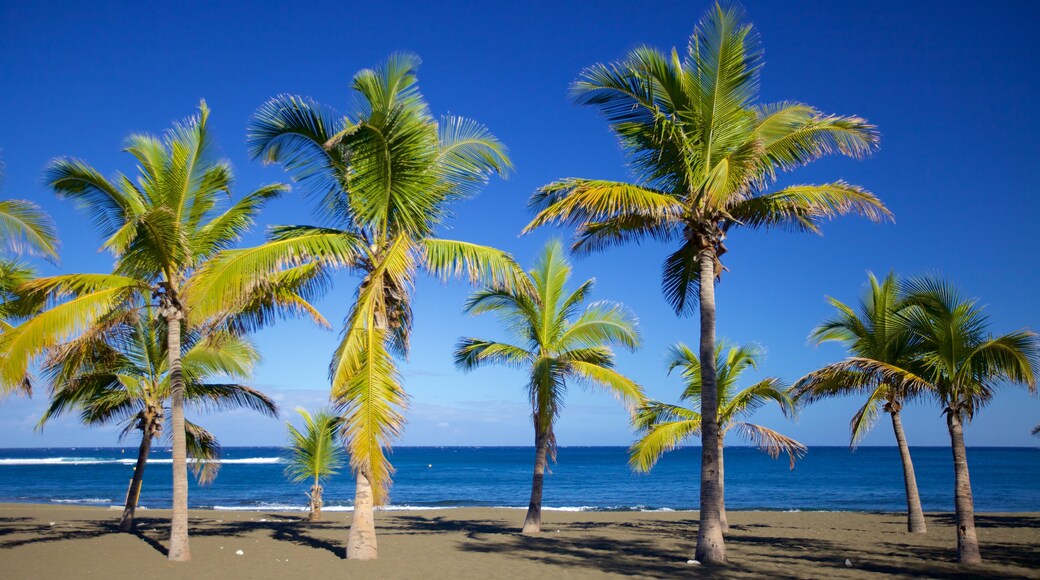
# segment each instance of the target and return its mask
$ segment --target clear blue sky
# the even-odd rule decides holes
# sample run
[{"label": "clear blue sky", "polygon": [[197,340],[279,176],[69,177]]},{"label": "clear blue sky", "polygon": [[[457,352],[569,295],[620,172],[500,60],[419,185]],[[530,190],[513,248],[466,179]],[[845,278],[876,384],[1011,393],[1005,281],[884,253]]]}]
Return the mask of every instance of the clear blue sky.
[{"label": "clear blue sky", "polygon": [[[80,157],[105,173],[134,170],[121,142],[130,132],[160,132],[207,100],[217,141],[236,169],[238,196],[263,183],[287,179],[280,169],[249,161],[244,142],[248,118],[267,98],[282,92],[306,95],[343,111],[352,74],[401,49],[421,55],[420,85],[435,112],[466,115],[485,124],[509,146],[518,170],[507,180],[494,180],[478,198],[461,204],[446,236],[497,245],[527,264],[553,232],[517,237],[530,217],[525,203],[536,187],[565,176],[627,179],[622,152],[597,114],[567,101],[567,86],[586,65],[617,59],[636,45],[683,46],[708,1],[678,2],[413,2],[392,7],[374,2],[285,3],[4,2],[0,6],[0,141],[8,173],[0,196],[35,199],[55,217],[64,241],[61,266],[45,272],[105,271],[112,264],[83,214],[41,186],[41,169],[60,154]],[[844,354],[839,346],[811,347],[805,339],[811,327],[830,313],[824,296],[856,300],[870,271],[909,274],[941,272],[987,304],[996,332],[1040,325],[1036,171],[1040,164],[1040,120],[1035,105],[1040,76],[1040,3],[1007,1],[982,7],[959,2],[817,2],[748,1],[744,4],[765,45],[762,100],[800,100],[828,112],[863,115],[881,128],[881,150],[865,162],[834,157],[799,171],[788,179],[803,183],[844,178],[876,192],[897,216],[895,226],[844,219],[826,225],[824,238],[786,233],[736,233],[726,257],[730,270],[718,288],[719,335],[737,341],[758,341],[770,351],[762,372],[791,380]],[[425,280],[417,285],[413,353],[403,370],[412,400],[403,445],[528,445],[533,440],[520,372],[490,369],[462,375],[451,367],[451,347],[460,335],[502,337],[493,321],[458,315],[468,288]],[[652,244],[612,251],[576,262],[576,276],[598,278],[596,297],[623,301],[638,313],[645,338],[643,351],[619,356],[619,368],[645,385],[650,396],[672,401],[681,385],[661,368],[663,352],[674,340],[697,341],[697,319],[676,319],[659,294],[659,270],[667,248]],[[326,366],[338,336],[298,321],[276,325],[256,336],[266,358],[254,381],[286,407],[321,405],[327,398]],[[610,396],[574,389],[557,428],[560,445],[623,445],[631,442],[625,415]],[[115,445],[115,430],[84,430],[71,419],[52,423],[42,434],[33,431],[43,400],[0,400],[1,446]],[[1004,390],[967,431],[968,445],[1037,445],[1029,430],[1040,421],[1040,399],[1011,388]],[[765,409],[757,419],[812,445],[843,445],[857,401],[845,400],[811,406],[794,425]],[[279,444],[285,440],[281,422],[241,412],[198,418],[228,445]],[[907,410],[904,420],[911,445],[947,445],[945,426],[936,404],[922,403]],[[310,207],[295,193],[269,206],[262,224],[311,223]],[[320,306],[331,321],[342,321],[357,281],[344,275]],[[891,428],[885,421],[864,441],[869,445],[892,444]],[[261,227],[245,243],[261,240]]]}]

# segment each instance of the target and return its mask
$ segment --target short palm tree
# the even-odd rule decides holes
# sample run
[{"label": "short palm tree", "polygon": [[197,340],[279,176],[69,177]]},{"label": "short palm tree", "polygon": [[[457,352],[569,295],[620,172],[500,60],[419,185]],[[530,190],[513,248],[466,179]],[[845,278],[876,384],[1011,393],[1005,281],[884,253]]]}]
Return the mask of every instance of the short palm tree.
[{"label": "short palm tree", "polygon": [[572,291],[566,287],[572,270],[559,241],[552,241],[544,249],[529,274],[533,292],[488,288],[474,293],[466,303],[465,311],[471,314],[496,313],[517,342],[510,343],[471,338],[462,338],[456,348],[455,361],[458,367],[468,371],[492,363],[526,370],[529,374],[527,387],[531,404],[535,435],[535,458],[531,497],[523,528],[524,533],[540,532],[543,483],[548,459],[555,457],[556,443],[554,425],[560,413],[569,383],[575,383],[602,388],[622,401],[631,408],[641,403],[644,397],[640,386],[614,369],[613,346],[634,350],[641,344],[634,315],[620,304],[602,301],[583,306],[594,286],[594,280],[587,280]]},{"label": "short palm tree", "polygon": [[871,429],[882,412],[889,413],[902,462],[908,514],[908,532],[926,533],[926,523],[919,495],[912,461],[902,424],[901,411],[905,403],[919,394],[909,383],[888,381],[884,373],[870,372],[864,368],[863,362],[895,368],[909,368],[917,354],[914,350],[917,340],[907,327],[902,315],[911,306],[903,299],[895,274],[889,274],[882,282],[868,272],[870,288],[860,303],[859,311],[833,298],[828,299],[837,312],[835,317],[817,326],[810,335],[818,344],[831,341],[841,342],[847,346],[850,356],[846,360],[830,364],[803,377],[792,387],[796,398],[800,403],[811,403],[819,399],[852,394],[867,394],[867,400],[853,417],[850,426],[853,447]]},{"label": "short palm tree", "polygon": [[[94,333],[87,333],[52,350],[45,368],[53,389],[50,405],[39,422],[41,427],[50,419],[77,410],[86,425],[123,424],[122,437],[138,430],[142,433],[138,456],[119,527],[124,532],[132,531],[145,469],[153,441],[170,430],[163,427],[172,393],[167,351],[165,321],[152,316],[148,307],[143,316],[134,311],[118,312]],[[260,358],[254,346],[244,338],[224,332],[188,334],[182,342],[182,369],[185,382],[185,405],[198,411],[247,407],[269,416],[277,415],[277,405],[263,393],[242,384],[207,382],[214,378],[246,379]],[[199,426],[185,419],[187,456],[194,461],[190,464],[202,484],[212,481],[219,467],[220,449],[215,436]]]},{"label": "short palm tree", "polygon": [[828,115],[800,102],[756,104],[762,56],[757,35],[740,10],[716,4],[696,27],[684,58],[674,49],[669,55],[648,47],[636,48],[621,62],[595,65],[585,70],[572,88],[578,103],[598,108],[631,157],[636,180],[632,183],[571,177],[545,186],[529,202],[538,213],[524,232],[544,225],[567,223],[577,226],[575,252],[590,252],[625,243],[652,240],[677,243],[679,248],[664,261],[662,283],[665,296],[678,315],[687,314],[700,305],[700,360],[709,362],[703,365],[701,493],[696,559],[709,565],[726,561],[721,522],[722,497],[718,479],[717,388],[715,384],[715,282],[720,278],[726,237],[734,227],[781,228],[819,233],[822,220],[854,212],[877,222],[892,217],[880,201],[868,191],[841,181],[818,185],[793,185],[770,191],[779,172],[793,169],[835,152],[859,159],[878,146],[877,130],[860,117]]},{"label": "short palm tree", "polygon": [[419,61],[414,55],[394,54],[377,70],[365,69],[355,74],[352,87],[358,98],[358,109],[344,117],[304,97],[284,95],[273,98],[258,110],[251,121],[248,140],[254,157],[281,164],[315,197],[324,227],[290,226],[275,228],[270,242],[259,247],[233,252],[206,268],[213,274],[203,292],[215,297],[208,307],[221,311],[223,299],[236,296],[254,275],[268,276],[285,264],[300,262],[318,275],[344,267],[362,276],[339,345],[329,366],[333,399],[344,417],[344,438],[357,486],[347,553],[349,559],[372,559],[378,557],[373,507],[386,501],[393,469],[384,451],[401,431],[406,397],[395,357],[407,355],[412,322],[411,291],[416,272],[420,268],[440,277],[458,276],[506,287],[524,279],[522,270],[509,255],[494,248],[436,237],[437,229],[450,214],[451,203],[476,193],[492,174],[502,174],[511,166],[503,146],[482,125],[451,115],[436,121],[419,90],[415,74]]},{"label": "short palm tree", "polygon": [[[717,446],[720,487],[724,496],[724,439],[731,430],[775,459],[782,453],[787,453],[793,469],[795,460],[803,456],[807,450],[804,445],[769,428],[739,420],[766,404],[775,402],[786,416],[794,416],[795,405],[788,391],[778,378],[770,377],[737,391],[738,378],[749,368],[756,370],[765,353],[762,348],[754,344],[730,346],[721,341],[716,344],[716,382],[719,391],[718,422],[720,433]],[[637,411],[632,423],[641,437],[630,449],[630,466],[639,471],[648,472],[664,453],[677,447],[701,431],[700,395],[702,391],[701,366],[695,352],[683,343],[677,343],[668,350],[667,363],[669,373],[678,369],[686,385],[679,402],[690,403],[689,407],[650,400]],[[729,529],[723,500],[722,523],[724,529]]]},{"label": "short palm tree", "polygon": [[907,301],[917,306],[906,314],[910,329],[920,342],[918,356],[912,372],[890,370],[878,364],[877,372],[890,373],[893,380],[905,381],[920,389],[931,389],[943,408],[951,440],[955,478],[955,501],[958,559],[962,563],[980,563],[981,559],[974,523],[973,501],[963,431],[964,423],[971,420],[980,409],[992,399],[1001,383],[1015,383],[1024,385],[1031,391],[1035,391],[1040,354],[1040,338],[1030,330],[1021,330],[996,337],[990,335],[988,319],[976,300],[965,298],[947,282],[932,278],[920,278],[906,284]]},{"label": "short palm tree", "polygon": [[323,409],[313,416],[302,407],[296,410],[304,420],[305,430],[301,431],[291,424],[287,423],[290,447],[285,474],[294,484],[314,479],[308,495],[309,522],[321,520],[321,511],[323,503],[323,491],[322,480],[338,474],[338,469],[342,465],[344,452],[339,440],[339,433],[344,419]]},{"label": "short palm tree", "polygon": [[169,560],[188,561],[186,427],[184,419],[185,381],[182,358],[181,337],[210,328],[230,328],[239,331],[260,326],[279,312],[307,312],[327,326],[303,297],[321,281],[312,267],[289,265],[267,276],[254,274],[234,285],[235,296],[221,292],[221,310],[212,308],[213,297],[206,295],[207,262],[233,245],[250,226],[263,204],[288,189],[282,183],[264,186],[234,202],[228,202],[233,173],[228,162],[216,158],[214,144],[207,129],[209,110],[203,101],[199,115],[174,125],[163,138],[140,134],[129,136],[126,149],[137,161],[140,174],[135,181],[120,173],[110,180],[80,160],[62,158],[50,163],[46,181],[59,195],[75,200],[90,213],[105,239],[103,246],[115,256],[115,271],[110,274],[68,274],[37,279],[22,286],[30,301],[47,301],[50,307],[0,336],[0,384],[9,387],[23,382],[33,361],[78,334],[94,332],[117,312],[136,310],[155,303],[157,315],[165,320],[169,372],[173,484],[173,504]]}]

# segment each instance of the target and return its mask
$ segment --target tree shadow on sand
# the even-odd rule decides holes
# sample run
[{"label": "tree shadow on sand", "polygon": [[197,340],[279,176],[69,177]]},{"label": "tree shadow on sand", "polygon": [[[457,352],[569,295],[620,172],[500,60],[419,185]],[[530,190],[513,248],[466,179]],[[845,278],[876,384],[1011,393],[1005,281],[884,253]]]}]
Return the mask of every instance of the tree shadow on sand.
[{"label": "tree shadow on sand", "polygon": [[117,532],[117,522],[85,521],[63,522],[52,525],[39,523],[31,518],[5,518],[0,524],[0,536],[14,535],[27,537],[16,538],[0,541],[0,550],[16,548],[21,546],[67,540],[84,539],[90,539]]}]

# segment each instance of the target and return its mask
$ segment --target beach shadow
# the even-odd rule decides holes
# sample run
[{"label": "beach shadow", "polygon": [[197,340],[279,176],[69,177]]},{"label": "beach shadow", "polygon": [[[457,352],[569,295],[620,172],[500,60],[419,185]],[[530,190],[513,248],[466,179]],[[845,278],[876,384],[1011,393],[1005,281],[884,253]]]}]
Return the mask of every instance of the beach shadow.
[{"label": "beach shadow", "polygon": [[397,516],[385,524],[383,533],[408,535],[451,532],[461,532],[471,539],[476,539],[482,535],[491,535],[514,534],[519,532],[519,526],[511,525],[502,521],[482,520],[459,520],[438,516],[433,518],[418,516]]},{"label": "beach shadow", "polygon": [[690,573],[691,569],[682,555],[661,549],[657,542],[646,540],[618,540],[600,536],[584,537],[559,537],[550,531],[537,536],[525,536],[517,533],[490,541],[463,544],[459,550],[476,553],[504,553],[510,556],[531,560],[564,568],[577,568],[594,569],[601,572],[636,576],[669,578]]},{"label": "beach shadow", "polygon": [[25,535],[30,537],[0,541],[0,549],[11,549],[26,545],[68,540],[97,538],[101,536],[118,532],[116,524],[111,522],[79,521],[74,523],[64,522],[54,525],[47,525],[34,523],[30,524],[24,522],[35,521],[31,518],[10,518],[15,522],[6,522],[0,536],[13,535]]},{"label": "beach shadow", "polygon": [[316,529],[320,530],[339,529],[338,525],[333,522],[310,522],[305,519],[273,522],[274,526],[269,537],[275,540],[327,551],[341,559],[346,559],[346,547],[321,538],[316,537],[308,532]]},{"label": "beach shadow", "polygon": [[[1040,528],[1040,516],[1025,515],[1019,514],[988,514],[988,515],[975,515],[975,524],[976,528]],[[945,513],[941,514],[929,514],[929,519],[934,520],[942,525],[956,527],[956,515],[951,513]]]},{"label": "beach shadow", "polygon": [[159,541],[146,535],[146,534],[138,529],[134,529],[130,533],[137,537],[157,551],[164,557],[168,557],[169,553],[168,549]]}]

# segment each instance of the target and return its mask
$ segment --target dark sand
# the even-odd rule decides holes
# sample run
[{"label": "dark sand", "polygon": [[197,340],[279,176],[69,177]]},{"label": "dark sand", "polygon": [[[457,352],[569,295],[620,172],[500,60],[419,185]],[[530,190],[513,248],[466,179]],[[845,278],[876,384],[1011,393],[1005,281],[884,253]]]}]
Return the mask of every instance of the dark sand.
[{"label": "dark sand", "polygon": [[0,504],[0,578],[219,578],[543,578],[623,575],[651,577],[704,576],[724,577],[849,578],[889,576],[1040,578],[1040,514],[989,514],[976,517],[985,564],[962,568],[955,563],[955,537],[950,514],[930,514],[928,535],[909,535],[899,514],[730,512],[731,530],[727,538],[729,566],[710,570],[686,563],[695,546],[696,512],[544,512],[545,532],[532,538],[517,533],[524,511],[504,509],[466,509],[378,512],[380,560],[369,562],[344,561],[349,512],[326,513],[326,522],[308,524],[299,513],[191,511],[191,563],[170,564],[165,557],[169,511],[142,511],[137,534],[121,534],[114,531],[120,512],[101,508],[42,505]]}]

